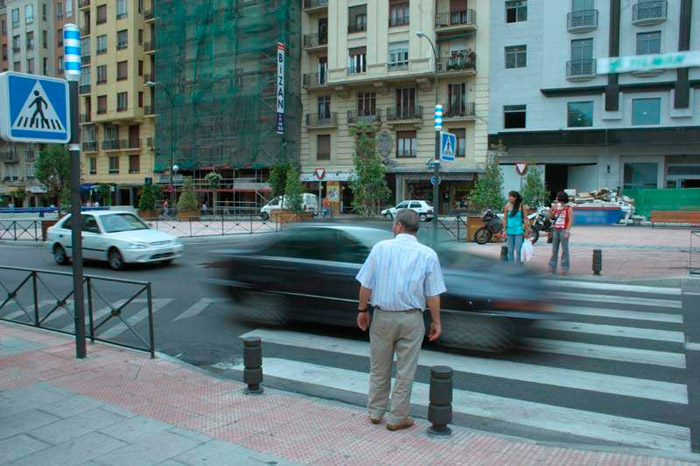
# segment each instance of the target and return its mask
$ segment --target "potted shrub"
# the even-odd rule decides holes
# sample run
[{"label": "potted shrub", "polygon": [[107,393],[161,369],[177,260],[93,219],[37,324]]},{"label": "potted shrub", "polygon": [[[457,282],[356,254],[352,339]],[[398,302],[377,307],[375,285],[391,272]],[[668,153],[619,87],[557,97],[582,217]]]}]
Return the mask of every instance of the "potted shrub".
[{"label": "potted shrub", "polygon": [[152,184],[147,184],[143,186],[139,203],[139,207],[138,214],[141,218],[146,219],[153,219],[157,217],[156,204],[156,199],[154,189]]},{"label": "potted shrub", "polygon": [[181,194],[177,205],[178,211],[178,220],[185,221],[194,218],[198,219],[199,215],[198,206],[194,188],[192,177],[187,177],[183,183],[182,194]]},{"label": "potted shrub", "polygon": [[285,196],[281,210],[272,211],[272,217],[276,219],[279,223],[287,223],[313,219],[313,213],[303,211],[303,187],[300,181],[299,173],[296,168],[290,167],[286,175]]}]

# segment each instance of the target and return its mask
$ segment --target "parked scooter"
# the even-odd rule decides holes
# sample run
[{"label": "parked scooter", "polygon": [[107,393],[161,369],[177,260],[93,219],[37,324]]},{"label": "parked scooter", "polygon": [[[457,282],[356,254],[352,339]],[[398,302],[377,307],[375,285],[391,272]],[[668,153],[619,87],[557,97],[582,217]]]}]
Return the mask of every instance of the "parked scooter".
[{"label": "parked scooter", "polygon": [[482,221],[484,222],[485,226],[478,229],[475,234],[475,240],[478,244],[483,245],[491,241],[494,235],[501,234],[504,227],[504,221],[490,209],[487,209],[482,216]]},{"label": "parked scooter", "polygon": [[539,238],[541,232],[549,233],[552,228],[552,220],[549,218],[550,208],[539,206],[537,212],[528,216],[531,226],[531,234],[532,244],[536,243]]}]

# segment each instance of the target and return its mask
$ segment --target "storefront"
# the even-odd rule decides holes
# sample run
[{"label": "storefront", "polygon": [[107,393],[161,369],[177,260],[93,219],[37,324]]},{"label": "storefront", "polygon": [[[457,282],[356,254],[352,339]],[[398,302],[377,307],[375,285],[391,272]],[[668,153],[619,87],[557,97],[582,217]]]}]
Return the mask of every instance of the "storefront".
[{"label": "storefront", "polygon": [[[439,214],[444,215],[455,214],[468,209],[470,195],[475,185],[476,175],[473,171],[465,172],[452,170],[440,172],[440,184],[439,188],[440,198]],[[430,180],[433,176],[432,172],[425,171],[410,173],[395,173],[396,181],[396,203],[406,200],[422,200],[433,201],[433,186]]]},{"label": "storefront", "polygon": [[[321,200],[328,197],[331,207],[336,214],[343,213],[349,213],[352,209],[353,194],[349,184],[353,174],[349,172],[333,171],[326,171],[320,183]],[[315,173],[302,173],[299,178],[304,185],[305,191],[319,195],[319,179]]]}]

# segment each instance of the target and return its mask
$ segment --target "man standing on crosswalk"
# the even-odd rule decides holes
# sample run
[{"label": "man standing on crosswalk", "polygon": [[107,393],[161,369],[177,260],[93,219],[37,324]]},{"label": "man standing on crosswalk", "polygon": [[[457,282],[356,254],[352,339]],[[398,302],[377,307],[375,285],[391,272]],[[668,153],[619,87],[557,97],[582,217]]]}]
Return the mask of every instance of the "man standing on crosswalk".
[{"label": "man standing on crosswalk", "polygon": [[[441,336],[440,309],[440,296],[446,289],[437,254],[430,248],[419,243],[416,236],[421,221],[415,211],[404,209],[397,212],[393,228],[395,239],[376,244],[356,278],[361,283],[357,323],[363,331],[370,327],[370,379],[368,408],[370,421],[374,424],[379,424],[388,409],[393,358],[395,352],[397,357],[397,375],[391,399],[390,419],[387,429],[394,431],[411,427],[415,423],[409,416],[411,392],[421,346],[425,333],[423,313],[427,306],[431,314],[430,341],[435,341]],[[374,306],[374,316],[370,316],[368,307],[370,303]]]}]

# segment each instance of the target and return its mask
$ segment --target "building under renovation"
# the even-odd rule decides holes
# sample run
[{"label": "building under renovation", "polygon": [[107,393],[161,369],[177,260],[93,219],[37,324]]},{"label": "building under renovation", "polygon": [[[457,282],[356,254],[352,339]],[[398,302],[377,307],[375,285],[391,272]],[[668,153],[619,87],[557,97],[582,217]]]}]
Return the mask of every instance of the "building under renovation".
[{"label": "building under renovation", "polygon": [[[170,185],[172,167],[175,185],[180,185],[183,176],[193,176],[197,181],[197,188],[213,207],[224,210],[248,208],[253,209],[269,198],[267,180],[270,167],[282,158],[298,160],[301,110],[299,71],[300,62],[301,6],[299,0],[200,0],[194,3],[175,0],[154,0],[157,19],[155,31],[155,75],[151,86],[155,96],[156,116],[156,152],[155,169],[160,183]],[[278,42],[285,46],[284,83],[278,80]],[[281,85],[285,103],[282,135],[278,116],[278,95]],[[224,178],[215,188],[201,180],[213,170]]]}]

